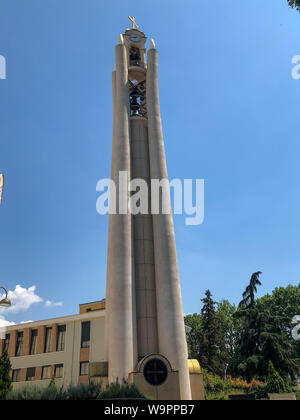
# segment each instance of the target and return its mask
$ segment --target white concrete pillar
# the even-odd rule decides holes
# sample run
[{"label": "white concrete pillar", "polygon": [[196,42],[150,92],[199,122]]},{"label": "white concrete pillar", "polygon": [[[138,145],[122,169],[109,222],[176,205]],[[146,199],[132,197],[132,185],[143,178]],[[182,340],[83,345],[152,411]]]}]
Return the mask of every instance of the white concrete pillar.
[{"label": "white concrete pillar", "polygon": [[[110,215],[109,220],[107,274],[106,330],[109,370],[109,381],[127,379],[129,372],[133,371],[136,363],[133,352],[134,345],[133,326],[132,258],[131,215],[127,210],[127,214],[120,214]],[[114,113],[111,178],[117,186],[117,197],[116,202],[117,214],[119,207],[119,171],[127,171],[129,180],[130,178],[129,93],[128,88],[128,71],[126,49],[121,39],[116,47],[116,69],[113,75]],[[127,203],[129,198],[126,185]]]},{"label": "white concrete pillar", "polygon": [[[110,277],[109,270],[110,266],[109,262],[111,258],[108,258],[107,265],[107,273],[106,278],[107,276],[106,287],[106,305],[105,328],[105,348],[106,360],[109,361],[109,330],[110,332],[109,323],[110,318],[108,314],[109,310],[108,309],[110,305],[110,282],[108,281]],[[116,116],[116,72],[115,69],[112,73],[112,84],[113,106],[113,127],[112,144],[116,143],[115,142],[116,124],[117,123]],[[115,172],[115,167],[114,162],[115,161],[111,160],[111,180]],[[112,219],[110,215],[109,220],[109,233],[113,227],[111,226],[112,222]],[[108,249],[110,243],[112,239],[108,235]],[[109,205],[112,205],[111,200]]]},{"label": "white concrete pillar", "polygon": [[[155,262],[155,272],[157,299],[158,337],[160,353],[169,359],[173,369],[179,371],[181,399],[191,399],[190,380],[188,366],[188,357],[179,277],[173,221],[172,214],[153,215],[153,227]],[[158,53],[153,44],[148,52],[147,67],[147,85],[146,89],[147,97],[148,129],[151,179],[168,179],[161,121],[158,84]]]}]

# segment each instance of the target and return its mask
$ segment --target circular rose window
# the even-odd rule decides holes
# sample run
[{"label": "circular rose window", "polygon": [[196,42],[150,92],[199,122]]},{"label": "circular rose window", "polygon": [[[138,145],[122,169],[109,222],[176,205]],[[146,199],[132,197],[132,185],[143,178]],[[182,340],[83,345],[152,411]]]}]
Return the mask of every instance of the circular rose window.
[{"label": "circular rose window", "polygon": [[161,385],[166,380],[168,375],[168,371],[167,367],[163,361],[159,359],[155,359],[153,358],[146,362],[144,369],[144,376],[147,382],[152,385],[155,386]]}]

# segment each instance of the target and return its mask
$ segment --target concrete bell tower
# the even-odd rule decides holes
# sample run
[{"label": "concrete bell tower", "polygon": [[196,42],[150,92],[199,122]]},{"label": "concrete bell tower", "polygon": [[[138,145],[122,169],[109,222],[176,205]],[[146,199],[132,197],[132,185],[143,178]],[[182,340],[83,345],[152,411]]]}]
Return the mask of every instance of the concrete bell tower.
[{"label": "concrete bell tower", "polygon": [[149,194],[149,213],[132,215],[119,200],[119,191],[123,192],[129,200],[130,194],[126,186],[119,182],[119,171],[127,171],[129,179],[142,178],[150,185],[151,179],[168,179],[161,121],[158,85],[158,52],[152,39],[146,58],[146,35],[135,25],[134,18],[130,18],[133,24],[119,39],[118,44],[115,48],[115,67],[112,75],[113,97],[113,129],[111,179],[115,182],[117,189],[116,207],[118,214],[110,214],[109,222],[106,301],[106,339],[109,381],[124,378],[137,384],[141,391],[158,399],[191,399],[191,393],[187,348],[172,214],[151,214],[151,194]]}]

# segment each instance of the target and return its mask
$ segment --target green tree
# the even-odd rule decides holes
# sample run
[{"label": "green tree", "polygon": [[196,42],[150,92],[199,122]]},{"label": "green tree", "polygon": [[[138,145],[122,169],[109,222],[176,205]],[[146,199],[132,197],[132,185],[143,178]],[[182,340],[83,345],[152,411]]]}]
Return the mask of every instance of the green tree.
[{"label": "green tree", "polygon": [[228,300],[223,300],[217,303],[217,310],[216,312],[219,319],[220,328],[224,337],[227,350],[230,355],[234,353],[238,336],[238,332],[239,328],[238,323],[234,315],[237,310],[236,306],[231,304]]},{"label": "green tree", "polygon": [[269,360],[268,371],[267,383],[267,387],[266,389],[267,393],[284,393],[288,390],[286,390],[286,386],[284,381],[280,375],[276,370],[274,367],[273,363]]},{"label": "green tree", "polygon": [[287,0],[290,7],[295,8],[299,11],[300,11],[300,0]]},{"label": "green tree", "polygon": [[202,299],[203,305],[201,312],[202,329],[200,335],[200,348],[199,361],[201,366],[211,372],[218,375],[223,376],[225,371],[226,359],[226,353],[225,340],[221,330],[220,321],[215,309],[216,302],[213,301],[211,292],[208,289],[205,294],[206,298]]},{"label": "green tree", "polygon": [[237,310],[236,306],[231,304],[228,300],[223,300],[217,303],[217,314],[219,321],[221,331],[225,341],[225,349],[227,356],[226,358],[228,362],[228,374],[234,375],[235,358],[237,350],[238,342],[239,337],[242,331],[242,321],[235,316]]},{"label": "green tree", "polygon": [[238,355],[236,359],[237,366],[237,370],[243,377],[249,381],[256,377],[263,379],[267,377],[269,359],[272,360],[275,367],[284,378],[294,380],[298,373],[298,369],[297,365],[293,360],[293,345],[283,325],[283,319],[282,315],[277,313],[271,305],[267,305],[260,300],[255,300],[255,294],[257,291],[257,285],[261,284],[258,278],[259,272],[252,274],[250,282],[243,295],[243,299],[240,304],[236,316],[243,321],[243,330],[239,338]]},{"label": "green tree", "polygon": [[297,364],[293,359],[293,345],[286,333],[281,327],[282,322],[281,317],[273,313],[268,309],[264,308],[260,308],[260,312],[266,314],[266,318],[264,327],[259,339],[259,343],[261,350],[261,358],[260,369],[263,374],[268,370],[268,361],[272,360],[274,367],[287,382],[294,381],[298,375],[299,371]]},{"label": "green tree", "polygon": [[275,314],[280,321],[280,325],[281,331],[285,333],[293,348],[293,358],[300,358],[300,343],[295,341],[292,337],[292,330],[294,327],[292,320],[295,315],[300,315],[300,285],[296,286],[289,285],[286,287],[281,287],[277,288],[273,291],[271,295],[267,295],[261,298],[258,302],[264,307],[270,310],[271,314]]},{"label": "green tree", "polygon": [[195,314],[190,314],[185,316],[185,325],[186,325],[191,328],[191,330],[187,335],[188,352],[190,360],[191,359],[199,359],[200,349],[200,336],[202,323],[201,322],[201,318],[200,314],[194,313]]},{"label": "green tree", "polygon": [[11,368],[11,364],[7,351],[4,351],[1,357],[0,358],[0,400],[5,400],[6,396],[11,389],[11,379],[10,374]]},{"label": "green tree", "polygon": [[243,300],[240,302],[239,307],[242,308],[253,308],[255,305],[255,295],[257,292],[257,286],[260,286],[261,284],[259,277],[261,273],[260,271],[253,273],[251,277],[250,282],[245,291],[243,294]]}]

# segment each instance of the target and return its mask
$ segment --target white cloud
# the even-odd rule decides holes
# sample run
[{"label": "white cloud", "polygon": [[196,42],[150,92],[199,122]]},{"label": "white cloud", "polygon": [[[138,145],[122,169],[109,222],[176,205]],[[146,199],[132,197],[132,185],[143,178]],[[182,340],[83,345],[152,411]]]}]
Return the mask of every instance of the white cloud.
[{"label": "white cloud", "polygon": [[14,291],[8,291],[8,297],[11,301],[12,305],[6,308],[4,307],[0,307],[0,315],[5,313],[17,313],[21,311],[25,311],[29,309],[33,304],[42,302],[44,300],[35,293],[36,286],[32,286],[27,289],[22,287],[21,285],[17,285]]},{"label": "white cloud", "polygon": [[[41,297],[36,294],[36,286],[32,286],[28,288],[25,288],[18,284],[13,291],[8,291],[8,297],[11,301],[12,305],[9,307],[0,307],[0,328],[16,324],[15,323],[7,320],[8,314],[14,314],[20,312],[24,312],[28,310],[33,305],[45,301]],[[46,300],[44,306],[48,308],[54,307],[58,307],[63,306],[63,302],[53,302],[49,300]],[[0,294],[0,300],[5,296]],[[33,322],[31,321],[23,321],[21,323]]]},{"label": "white cloud", "polygon": [[45,307],[59,307],[63,306],[63,303],[61,302],[52,302],[49,300],[48,299],[45,303]]}]

